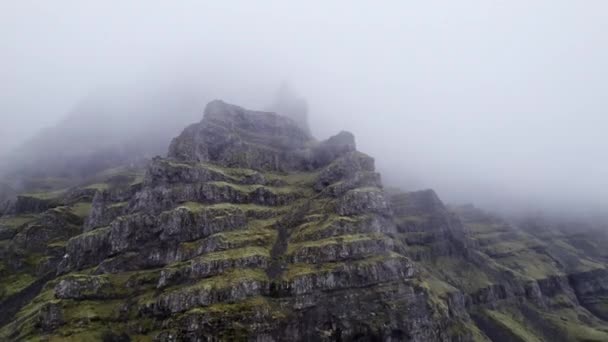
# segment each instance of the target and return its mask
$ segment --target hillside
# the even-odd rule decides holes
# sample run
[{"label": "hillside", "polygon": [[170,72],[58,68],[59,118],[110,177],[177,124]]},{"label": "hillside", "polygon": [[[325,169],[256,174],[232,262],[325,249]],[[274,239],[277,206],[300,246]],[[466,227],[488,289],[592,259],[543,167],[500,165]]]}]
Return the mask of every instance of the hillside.
[{"label": "hillside", "polygon": [[92,173],[74,183],[39,186],[28,193],[9,193],[0,203],[0,340],[83,341],[198,341],[202,340],[311,341],[608,341],[608,237],[604,231],[531,219],[512,222],[470,206],[446,207],[433,190],[405,192],[385,190],[372,158],[357,150],[353,134],[343,131],[324,141],[316,141],[300,124],[278,114],[251,111],[216,100],[208,104],[201,122],[190,125],[170,143],[168,154],[140,165],[119,166]]}]

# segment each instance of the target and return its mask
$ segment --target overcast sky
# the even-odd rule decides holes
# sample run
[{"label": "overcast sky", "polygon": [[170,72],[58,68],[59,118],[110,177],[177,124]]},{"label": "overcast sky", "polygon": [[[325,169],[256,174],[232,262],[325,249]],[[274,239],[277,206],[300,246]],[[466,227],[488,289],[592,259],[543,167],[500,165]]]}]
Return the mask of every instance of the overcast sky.
[{"label": "overcast sky", "polygon": [[291,1],[52,1],[0,1],[0,152],[4,152],[67,115],[90,91],[101,87],[121,89],[124,85],[179,82],[182,78],[205,85],[213,97],[221,97],[247,107],[262,108],[282,80],[288,80],[309,102],[312,133],[322,139],[344,128],[356,134],[360,150],[375,156],[386,181],[410,189],[433,187],[447,201],[550,205],[601,206],[608,205],[608,141],[605,135],[608,128],[608,2],[600,0],[494,1],[307,1],[297,6]]}]

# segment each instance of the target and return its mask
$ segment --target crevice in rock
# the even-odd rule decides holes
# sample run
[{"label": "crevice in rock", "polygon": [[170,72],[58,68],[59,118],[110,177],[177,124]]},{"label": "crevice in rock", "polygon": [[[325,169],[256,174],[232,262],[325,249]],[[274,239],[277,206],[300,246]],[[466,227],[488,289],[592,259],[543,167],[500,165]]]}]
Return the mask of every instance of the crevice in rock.
[{"label": "crevice in rock", "polygon": [[38,279],[21,291],[7,298],[2,302],[0,304],[0,308],[2,308],[0,318],[0,328],[2,327],[11,321],[17,313],[35,297],[39,294],[45,284],[56,277],[54,272],[50,272]]},{"label": "crevice in rock", "polygon": [[267,275],[271,280],[270,289],[271,295],[278,287],[276,282],[281,276],[286,266],[287,262],[285,258],[285,254],[287,250],[290,233],[292,228],[302,223],[305,216],[311,208],[312,199],[308,199],[302,204],[297,206],[290,212],[276,223],[276,227],[278,234],[276,241],[271,250],[271,261],[269,266],[266,270]]}]

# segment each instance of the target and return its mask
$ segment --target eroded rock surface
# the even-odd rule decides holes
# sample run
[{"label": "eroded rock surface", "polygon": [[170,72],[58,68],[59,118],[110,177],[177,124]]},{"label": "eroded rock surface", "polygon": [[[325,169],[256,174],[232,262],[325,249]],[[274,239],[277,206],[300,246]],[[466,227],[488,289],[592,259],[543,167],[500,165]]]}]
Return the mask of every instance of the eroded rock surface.
[{"label": "eroded rock surface", "polygon": [[186,129],[170,143],[168,156],[151,159],[143,173],[110,170],[100,177],[105,180],[47,193],[22,194],[14,199],[11,211],[0,219],[0,275],[8,277],[0,281],[0,312],[10,313],[0,319],[0,340],[33,339],[195,341],[209,340],[302,341],[481,341],[499,338],[511,340],[563,340],[565,336],[581,340],[603,340],[608,279],[601,247],[587,248],[588,252],[579,252],[577,238],[545,231],[542,238],[510,223],[470,207],[447,208],[432,190],[386,194],[372,157],[357,151],[353,134],[344,131],[324,141],[316,141],[301,125],[277,114],[251,111],[216,100],[208,105],[202,120]]}]

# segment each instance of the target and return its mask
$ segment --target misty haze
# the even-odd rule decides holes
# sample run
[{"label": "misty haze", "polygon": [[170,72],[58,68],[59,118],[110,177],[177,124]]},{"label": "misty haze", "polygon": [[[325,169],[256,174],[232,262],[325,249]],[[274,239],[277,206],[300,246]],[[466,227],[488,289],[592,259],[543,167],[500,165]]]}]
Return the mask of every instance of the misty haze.
[{"label": "misty haze", "polygon": [[608,341],[608,139],[608,86],[608,3],[601,1],[454,1],[370,2],[296,2],[18,1],[0,3],[0,242],[0,340],[166,341],[251,340],[262,341]]}]

